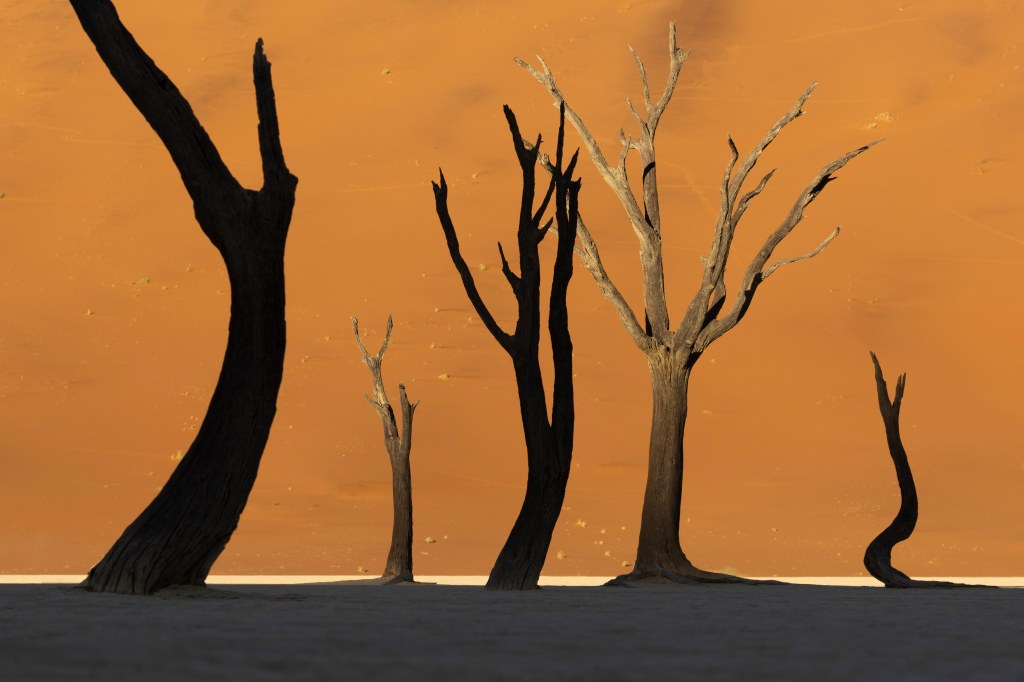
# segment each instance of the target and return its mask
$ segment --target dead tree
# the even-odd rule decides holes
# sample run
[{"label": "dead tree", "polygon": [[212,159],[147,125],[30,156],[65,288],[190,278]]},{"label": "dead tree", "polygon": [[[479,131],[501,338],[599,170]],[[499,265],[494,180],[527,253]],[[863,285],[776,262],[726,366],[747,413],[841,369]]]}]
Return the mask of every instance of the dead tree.
[{"label": "dead tree", "polygon": [[391,544],[385,569],[380,580],[382,584],[407,583],[414,582],[412,564],[412,530],[413,526],[410,457],[412,441],[412,429],[414,412],[418,402],[409,404],[404,384],[399,384],[399,388],[402,428],[399,434],[395,414],[385,392],[381,368],[383,357],[388,345],[392,329],[392,319],[389,315],[384,339],[378,352],[374,357],[369,354],[360,337],[357,318],[352,318],[354,334],[364,362],[370,370],[373,382],[373,397],[364,396],[382,420],[385,444],[391,465],[393,489],[393,524]]},{"label": "dead tree", "polygon": [[891,554],[894,546],[910,537],[916,525],[918,517],[918,501],[916,489],[907,455],[902,442],[899,429],[899,415],[906,382],[906,373],[898,377],[894,397],[890,400],[882,370],[875,354],[871,352],[880,411],[885,427],[888,448],[895,467],[901,498],[900,508],[894,520],[868,545],[864,558],[864,564],[869,573],[888,588],[947,588],[972,586],[953,582],[916,580],[894,568],[891,563]]},{"label": "dead tree", "polygon": [[205,417],[196,438],[162,490],[91,571],[83,585],[95,591],[147,594],[171,585],[201,585],[234,532],[254,482],[275,413],[286,343],[284,264],[285,241],[293,209],[297,180],[286,166],[281,146],[270,64],[264,55],[262,40],[256,42],[253,65],[264,186],[257,191],[243,188],[230,172],[184,97],[134,40],[108,0],[70,0],[82,26],[110,72],[167,148],[191,197],[199,225],[224,258],[231,288],[229,335],[221,372]]},{"label": "dead tree", "polygon": [[[565,111],[561,112],[556,157],[548,187],[539,207],[534,211],[536,165],[540,151],[541,136],[531,145],[523,140],[513,111],[507,106],[503,107],[523,177],[518,229],[519,275],[514,273],[499,241],[498,248],[504,274],[518,302],[518,318],[514,332],[509,334],[498,324],[480,296],[471,272],[460,252],[456,232],[447,204],[448,188],[442,171],[438,183],[433,183],[436,208],[450,254],[470,300],[487,329],[511,358],[516,380],[527,451],[528,473],[525,497],[521,510],[488,578],[488,589],[511,590],[535,589],[563,503],[571,463],[574,421],[574,404],[572,370],[572,346],[566,304],[566,291],[572,275],[572,256],[575,243],[580,182],[572,179],[578,152],[562,170]],[[555,374],[550,419],[539,360],[540,314],[540,262],[538,248],[553,222],[549,219],[542,227],[541,220],[554,193],[558,241],[550,294],[548,326]]]},{"label": "dead tree", "polygon": [[[643,326],[604,268],[594,239],[580,217],[577,228],[580,246],[576,251],[603,295],[611,302],[628,334],[646,357],[652,385],[653,407],[648,469],[635,570],[613,581],[616,585],[634,581],[679,582],[739,582],[740,578],[696,569],[681,549],[679,534],[683,464],[683,438],[687,409],[687,391],[692,369],[707,347],[742,321],[759,286],[781,266],[816,256],[840,233],[838,228],[810,253],[769,262],[777,246],[791,233],[803,217],[805,209],[833,179],[833,174],[871,145],[848,152],[822,168],[800,195],[779,226],[770,234],[745,269],[730,307],[726,305],[725,271],[736,227],[751,202],[764,190],[774,171],[767,173],[752,190],[740,194],[746,178],[763,152],[786,125],[799,116],[815,85],[810,86],[736,167],[740,155],[731,137],[727,137],[730,158],[721,182],[719,212],[708,256],[701,258],[704,275],[682,318],[674,330],[670,322],[665,290],[662,242],[662,217],[659,203],[654,137],[661,118],[674,92],[687,53],[677,47],[674,22],[669,31],[670,72],[662,96],[653,101],[644,64],[636,52],[632,52],[640,72],[646,118],[627,100],[629,110],[641,130],[637,140],[620,131],[621,149],[616,162],[610,163],[580,117],[568,104],[547,64],[538,56],[542,71],[516,57],[516,61],[546,88],[578,132],[599,173],[618,198],[639,241],[643,281],[644,319]],[[634,150],[638,152],[643,170],[639,202],[627,178],[627,156]]]}]

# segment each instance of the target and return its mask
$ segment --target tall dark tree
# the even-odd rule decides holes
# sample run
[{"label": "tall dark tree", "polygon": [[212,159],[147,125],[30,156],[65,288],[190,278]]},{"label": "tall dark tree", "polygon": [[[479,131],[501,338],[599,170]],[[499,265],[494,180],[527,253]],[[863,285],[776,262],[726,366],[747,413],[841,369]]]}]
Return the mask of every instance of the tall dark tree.
[{"label": "tall dark tree", "polygon": [[875,354],[871,352],[880,411],[884,423],[888,448],[895,467],[901,498],[900,508],[895,518],[867,547],[864,558],[864,564],[869,573],[889,588],[941,588],[970,587],[971,585],[942,581],[929,581],[913,579],[892,566],[891,555],[894,546],[910,537],[916,525],[918,517],[918,497],[907,455],[902,442],[899,429],[899,416],[906,383],[906,373],[898,377],[894,397],[890,399],[882,369]]},{"label": "tall dark tree", "polygon": [[[810,253],[769,262],[777,246],[791,233],[803,217],[805,209],[833,179],[833,174],[871,145],[850,151],[823,167],[802,192],[779,226],[771,232],[745,269],[731,307],[726,305],[725,272],[736,227],[752,200],[764,190],[774,171],[767,173],[753,189],[741,194],[745,180],[760,156],[785,126],[800,115],[815,85],[808,88],[736,168],[739,152],[730,136],[727,140],[730,156],[721,184],[719,213],[708,256],[702,258],[704,275],[682,318],[674,330],[670,323],[665,290],[662,239],[662,217],[659,202],[654,138],[656,130],[675,89],[687,53],[677,47],[674,22],[669,31],[670,71],[662,97],[653,101],[643,60],[633,52],[640,73],[646,119],[628,99],[629,111],[640,127],[639,139],[620,133],[622,147],[616,164],[610,163],[580,117],[569,107],[547,64],[538,56],[542,71],[517,58],[517,62],[545,87],[579,133],[599,173],[618,198],[639,241],[643,282],[644,326],[604,269],[595,241],[580,217],[577,229],[580,243],[577,252],[604,296],[611,302],[628,334],[646,358],[652,386],[653,409],[649,448],[648,474],[641,519],[637,557],[632,572],[613,581],[616,585],[641,581],[666,582],[747,582],[733,576],[705,571],[693,566],[682,550],[679,538],[683,465],[683,437],[688,405],[688,386],[694,366],[708,346],[742,321],[759,286],[781,266],[818,255],[839,233],[838,228]],[[627,156],[637,150],[643,171],[639,202],[627,178]]]},{"label": "tall dark tree", "polygon": [[253,70],[258,116],[258,140],[262,159],[263,185],[258,191],[246,189],[233,177],[183,95],[134,40],[108,0],[70,0],[82,26],[110,72],[168,149],[193,203],[197,222],[224,259],[231,287],[231,304],[228,341],[221,372],[205,417],[196,438],[162,490],[89,573],[84,586],[95,591],[147,594],[171,585],[201,585],[234,532],[254,482],[274,416],[282,372],[286,341],[284,263],[285,243],[294,203],[297,180],[286,167],[281,145],[270,65],[264,54],[262,40],[256,41]]},{"label": "tall dark tree", "polygon": [[380,579],[381,584],[413,583],[412,533],[413,529],[410,456],[412,443],[412,429],[414,412],[418,402],[410,404],[404,384],[399,384],[399,390],[402,427],[399,431],[394,411],[386,395],[382,377],[382,361],[389,342],[393,324],[389,315],[384,339],[376,356],[369,354],[360,336],[357,317],[352,318],[354,334],[364,362],[370,370],[373,382],[373,397],[365,396],[367,401],[380,417],[383,425],[385,445],[391,465],[393,489],[393,524],[391,544],[384,571]]},{"label": "tall dark tree", "polygon": [[[565,109],[561,111],[555,161],[547,189],[539,207],[534,211],[536,166],[540,152],[541,136],[531,145],[522,138],[514,113],[505,105],[504,110],[523,177],[518,229],[519,275],[514,273],[499,242],[498,246],[503,272],[518,302],[518,317],[514,333],[504,332],[482,300],[470,270],[460,252],[458,238],[447,204],[448,188],[442,171],[439,183],[433,183],[436,208],[450,254],[468,296],[487,329],[511,358],[516,381],[527,452],[528,472],[525,497],[521,510],[488,578],[488,589],[511,590],[535,589],[563,503],[572,457],[574,414],[571,337],[569,333],[566,294],[573,268],[572,261],[576,237],[580,181],[572,179],[578,152],[563,170],[563,152]],[[540,269],[539,246],[553,222],[540,223],[554,193],[558,240],[550,293],[548,325],[554,368],[554,386],[550,418],[539,359],[540,316]]]}]

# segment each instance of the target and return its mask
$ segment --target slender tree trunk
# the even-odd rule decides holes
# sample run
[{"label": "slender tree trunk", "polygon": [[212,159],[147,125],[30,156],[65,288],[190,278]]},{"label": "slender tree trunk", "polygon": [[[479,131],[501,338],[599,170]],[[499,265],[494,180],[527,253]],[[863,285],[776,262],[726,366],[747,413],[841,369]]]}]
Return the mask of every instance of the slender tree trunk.
[{"label": "slender tree trunk", "polygon": [[382,422],[385,443],[392,471],[393,495],[393,524],[391,544],[384,572],[377,582],[381,584],[407,583],[414,582],[412,554],[412,531],[413,527],[410,462],[414,413],[418,403],[409,402],[404,384],[399,384],[400,405],[402,428],[400,433],[395,413],[387,397],[382,376],[382,364],[393,327],[392,319],[389,315],[384,339],[377,355],[370,355],[359,334],[358,319],[352,318],[354,335],[364,362],[370,371],[373,381],[373,397],[365,395],[368,402],[378,414]]},{"label": "slender tree trunk", "polygon": [[486,585],[488,589],[511,590],[535,589],[550,546],[551,538],[562,508],[571,465],[571,449],[560,448],[548,423],[544,390],[538,360],[534,359],[515,360],[514,364],[527,450],[528,470],[526,493],[519,515],[493,567]]}]

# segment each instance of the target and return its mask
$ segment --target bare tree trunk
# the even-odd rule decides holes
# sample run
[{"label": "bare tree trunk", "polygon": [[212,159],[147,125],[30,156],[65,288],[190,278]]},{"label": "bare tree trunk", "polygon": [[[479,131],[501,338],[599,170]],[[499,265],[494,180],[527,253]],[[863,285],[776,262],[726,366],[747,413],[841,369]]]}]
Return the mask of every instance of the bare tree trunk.
[{"label": "bare tree trunk", "polygon": [[391,317],[389,316],[384,340],[376,356],[371,356],[367,351],[359,335],[358,320],[352,317],[354,334],[364,362],[370,370],[373,381],[373,397],[365,396],[368,402],[380,416],[384,431],[384,438],[392,472],[393,502],[393,524],[391,544],[384,572],[380,580],[381,584],[414,583],[412,552],[413,527],[410,459],[412,440],[412,428],[414,412],[418,402],[410,404],[403,384],[399,385],[402,430],[399,432],[394,412],[386,395],[383,382],[381,366],[393,326]]},{"label": "bare tree trunk", "polygon": [[[741,194],[748,175],[763,152],[787,124],[803,113],[802,107],[816,86],[812,84],[737,166],[739,151],[730,136],[726,139],[730,155],[720,188],[720,209],[708,255],[702,258],[702,280],[676,329],[671,327],[665,288],[661,214],[657,184],[655,132],[672,96],[687,53],[676,45],[675,23],[669,24],[669,72],[664,91],[656,101],[652,96],[646,70],[639,54],[633,52],[642,84],[644,115],[627,99],[628,109],[641,130],[637,139],[620,130],[621,150],[616,161],[609,161],[580,116],[569,106],[548,65],[539,56],[540,70],[517,58],[517,62],[545,87],[576,129],[601,176],[619,200],[640,243],[644,320],[643,326],[604,268],[596,243],[580,216],[576,221],[580,247],[575,250],[603,294],[614,307],[625,330],[649,362],[654,400],[648,475],[635,571],[611,581],[616,585],[639,581],[706,582],[754,582],[694,568],[683,553],[678,540],[681,496],[683,434],[687,400],[687,377],[708,346],[739,323],[749,308],[758,287],[781,266],[816,256],[840,233],[837,227],[819,246],[805,254],[769,262],[776,248],[802,220],[805,210],[841,168],[872,145],[850,151],[824,166],[800,195],[779,226],[770,233],[745,270],[731,306],[726,306],[725,272],[735,231],[750,202],[763,191],[775,171],[768,172],[753,188]],[[629,152],[637,150],[643,170],[641,191],[634,192],[626,172]]]},{"label": "bare tree trunk", "polygon": [[231,175],[183,96],[142,50],[121,23],[112,4],[106,0],[70,0],[83,27],[116,80],[158,134],[171,155],[194,202],[196,220],[225,259],[232,295],[228,342],[220,376],[205,417],[196,438],[162,490],[90,572],[84,584],[89,590],[144,594],[172,585],[201,585],[236,528],[254,482],[276,409],[276,400],[282,376],[286,336],[285,318],[284,249],[295,196],[296,178],[287,170],[282,153],[269,63],[264,56],[261,40],[256,43],[253,65],[259,123],[258,133],[265,183],[260,191],[245,190]]},{"label": "bare tree trunk", "polygon": [[687,409],[687,392],[689,377],[689,369],[677,367],[671,358],[649,358],[653,398],[652,420],[647,480],[642,511],[638,551],[633,573],[635,577],[651,578],[678,575],[688,563],[680,545],[679,532],[683,470],[683,439]]},{"label": "bare tree trunk", "polygon": [[611,581],[609,585],[626,585],[636,582],[753,582],[733,576],[701,570],[693,565],[682,550],[679,536],[684,462],[684,436],[691,368],[677,357],[666,354],[657,354],[649,357],[653,399],[652,423],[649,450],[648,475],[643,503],[636,561],[632,572]]},{"label": "bare tree trunk", "polygon": [[[504,109],[523,176],[518,232],[520,275],[514,274],[499,241],[502,271],[517,298],[518,318],[514,334],[507,333],[498,325],[479,294],[471,271],[460,253],[456,232],[447,205],[447,186],[443,174],[433,186],[436,209],[450,253],[467,294],[487,329],[511,357],[516,380],[528,459],[527,486],[522,508],[489,576],[488,589],[511,590],[536,589],[564,497],[570,469],[574,428],[574,397],[572,381],[572,347],[566,303],[567,288],[572,275],[580,183],[571,179],[578,158],[575,153],[563,172],[564,107],[561,111],[555,164],[545,161],[551,173],[551,181],[538,209],[534,210],[535,169],[540,153],[540,136],[532,146],[523,140],[513,112],[506,105]],[[552,224],[552,219],[542,226],[541,219],[554,194],[558,242],[551,287],[548,325],[555,375],[550,418],[539,361],[540,315],[540,263],[538,247]]]},{"label": "bare tree trunk", "polygon": [[412,549],[413,535],[413,517],[411,483],[411,465],[407,451],[402,457],[390,457],[392,473],[393,501],[393,524],[391,544],[382,578],[388,583],[405,583],[414,582]]},{"label": "bare tree trunk", "polygon": [[889,588],[941,588],[974,587],[970,585],[943,581],[926,581],[913,579],[891,565],[891,554],[894,546],[910,537],[916,525],[918,517],[918,501],[916,489],[908,459],[899,431],[899,415],[905,388],[906,374],[902,374],[898,377],[894,398],[890,400],[882,369],[873,351],[871,355],[875,370],[875,379],[880,410],[885,427],[888,448],[894,464],[901,495],[901,505],[894,520],[868,545],[864,558],[864,564],[869,573]]},{"label": "bare tree trunk", "polygon": [[514,362],[520,406],[528,457],[528,471],[525,497],[518,517],[493,567],[486,584],[489,589],[518,590],[535,589],[550,546],[551,540],[564,500],[571,462],[571,451],[557,445],[546,414],[546,398],[537,357],[524,362]]}]

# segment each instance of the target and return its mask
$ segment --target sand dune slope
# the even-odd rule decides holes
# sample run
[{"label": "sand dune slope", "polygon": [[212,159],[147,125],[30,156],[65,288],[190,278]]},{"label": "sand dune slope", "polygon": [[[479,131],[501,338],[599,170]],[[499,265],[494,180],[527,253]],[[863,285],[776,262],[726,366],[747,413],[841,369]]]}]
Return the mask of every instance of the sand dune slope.
[{"label": "sand dune slope", "polygon": [[[800,254],[840,224],[844,233],[820,258],[785,269],[763,287],[747,320],[708,352],[693,375],[682,530],[691,559],[706,567],[752,574],[857,575],[864,546],[896,512],[897,491],[874,398],[869,348],[891,374],[910,373],[901,424],[922,499],[918,534],[896,552],[895,565],[912,574],[1019,575],[1024,558],[1020,416],[1024,334],[1016,292],[1024,286],[1023,5],[1003,2],[875,0],[854,3],[782,2],[413,2],[179,2],[171,9],[139,0],[120,0],[122,19],[188,98],[237,177],[252,187],[260,176],[249,60],[260,35],[273,63],[285,153],[301,184],[287,252],[289,348],[277,419],[248,511],[217,569],[233,573],[351,573],[383,567],[390,526],[389,472],[376,417],[361,399],[370,382],[351,337],[349,315],[357,315],[374,345],[390,312],[397,322],[384,370],[390,387],[403,380],[419,407],[413,453],[417,571],[486,574],[519,508],[526,467],[510,366],[469,306],[450,264],[433,210],[429,182],[444,165],[454,217],[484,297],[505,325],[514,313],[494,244],[512,242],[519,181],[500,106],[511,104],[526,131],[555,132],[556,114],[542,89],[511,60],[543,55],[603,146],[616,151],[618,129],[634,126],[624,100],[641,94],[627,43],[645,56],[653,84],[665,78],[667,22],[674,17],[691,56],[658,136],[670,308],[678,320],[693,290],[714,222],[727,131],[746,151],[811,82],[820,83],[806,113],[773,144],[760,163],[780,170],[737,236],[730,284],[805,183],[829,159],[878,137],[886,141],[851,164],[823,194],[780,255]],[[64,2],[24,0],[5,8],[0,28],[0,216],[5,246],[0,278],[0,572],[85,572],[161,485],[196,432],[216,378],[227,330],[228,288],[220,261],[193,221],[189,202],[164,149],[108,75]],[[633,559],[645,471],[649,393],[644,363],[581,268],[569,291],[577,380],[576,460],[547,571],[609,575]],[[613,278],[639,310],[636,243],[611,194],[586,161],[581,204]]]}]

